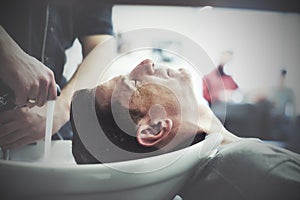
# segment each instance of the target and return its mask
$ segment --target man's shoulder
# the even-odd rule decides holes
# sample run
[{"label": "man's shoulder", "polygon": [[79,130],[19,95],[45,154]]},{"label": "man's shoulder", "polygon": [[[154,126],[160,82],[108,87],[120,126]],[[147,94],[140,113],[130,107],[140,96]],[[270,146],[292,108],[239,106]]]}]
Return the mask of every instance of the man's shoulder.
[{"label": "man's shoulder", "polygon": [[219,149],[218,153],[214,159],[215,159],[217,163],[221,160],[221,163],[226,163],[228,160],[237,164],[241,167],[245,167],[250,166],[263,171],[268,171],[273,168],[277,166],[281,163],[290,162],[295,162],[300,168],[300,155],[283,148],[268,144],[258,139],[247,138],[224,146]]},{"label": "man's shoulder", "polygon": [[253,199],[284,199],[285,196],[288,199],[299,199],[299,193],[297,192],[300,185],[300,176],[299,172],[300,168],[300,156],[292,152],[282,148],[267,144],[257,139],[243,139],[243,140],[226,145],[219,149],[218,153],[208,161],[202,176],[207,177],[207,181],[219,186],[221,190],[223,186],[218,184],[221,182],[233,186],[230,188],[244,196],[253,197]]}]

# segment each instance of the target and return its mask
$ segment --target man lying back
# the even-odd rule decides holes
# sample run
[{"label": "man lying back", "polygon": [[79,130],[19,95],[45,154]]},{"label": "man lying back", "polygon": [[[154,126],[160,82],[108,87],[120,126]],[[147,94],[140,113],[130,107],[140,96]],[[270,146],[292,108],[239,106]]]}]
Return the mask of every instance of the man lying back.
[{"label": "man lying back", "polygon": [[[205,165],[200,166],[193,178],[180,193],[186,199],[195,199],[201,187],[201,198],[206,199],[264,199],[274,198],[300,199],[296,188],[300,188],[300,156],[289,151],[275,147],[267,145],[256,139],[242,139],[227,131],[207,106],[199,104],[194,93],[190,74],[185,69],[173,70],[175,69],[157,67],[151,60],[145,59],[127,75],[121,75],[101,84],[92,90],[81,90],[74,95],[72,106],[71,120],[74,134],[72,148],[74,157],[77,163],[82,164],[123,161],[161,154],[184,148],[204,139],[205,134],[221,133],[224,138],[216,156],[212,158],[207,158]],[[94,115],[87,111],[89,107],[95,111]],[[97,118],[96,122],[99,126],[94,126],[93,118]],[[212,193],[212,185],[217,192]],[[106,145],[107,142],[114,145]]]}]

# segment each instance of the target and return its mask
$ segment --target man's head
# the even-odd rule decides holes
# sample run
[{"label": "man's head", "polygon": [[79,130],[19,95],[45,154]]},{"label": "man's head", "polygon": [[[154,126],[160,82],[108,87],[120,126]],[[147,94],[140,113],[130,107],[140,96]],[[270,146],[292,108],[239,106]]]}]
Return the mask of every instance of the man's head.
[{"label": "man's head", "polygon": [[[164,148],[168,151],[174,150],[182,144],[192,138],[192,140],[199,131],[198,126],[198,120],[199,114],[197,111],[197,101],[193,91],[191,77],[184,69],[175,70],[168,68],[156,66],[151,60],[147,59],[142,62],[128,74],[116,77],[106,82],[99,85],[95,90],[95,105],[98,121],[105,134],[110,141],[119,147],[127,151],[140,153],[149,152]],[[78,154],[82,154],[77,147],[77,151],[73,146],[73,153],[77,162],[81,162],[83,156]],[[73,145],[78,146],[78,141],[73,140]],[[75,133],[75,140],[79,140],[77,133]],[[73,123],[73,131],[75,129]]]},{"label": "man's head", "polygon": [[220,57],[219,64],[221,66],[222,66],[226,65],[229,61],[230,62],[233,56],[233,52],[231,51],[226,51],[222,52],[222,53]]},{"label": "man's head", "polygon": [[280,72],[279,87],[284,88],[286,83],[287,70],[283,69],[282,68]]}]

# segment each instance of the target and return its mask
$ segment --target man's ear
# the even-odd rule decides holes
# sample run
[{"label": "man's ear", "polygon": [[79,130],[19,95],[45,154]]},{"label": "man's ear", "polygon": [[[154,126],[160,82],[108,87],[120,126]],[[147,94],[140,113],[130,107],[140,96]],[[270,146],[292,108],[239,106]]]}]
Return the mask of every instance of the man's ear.
[{"label": "man's ear", "polygon": [[171,119],[167,118],[168,119],[161,119],[157,121],[154,123],[149,122],[149,123],[142,124],[139,126],[136,134],[139,144],[143,145],[148,147],[153,146],[162,141],[168,136],[171,131],[173,126],[173,122]]}]

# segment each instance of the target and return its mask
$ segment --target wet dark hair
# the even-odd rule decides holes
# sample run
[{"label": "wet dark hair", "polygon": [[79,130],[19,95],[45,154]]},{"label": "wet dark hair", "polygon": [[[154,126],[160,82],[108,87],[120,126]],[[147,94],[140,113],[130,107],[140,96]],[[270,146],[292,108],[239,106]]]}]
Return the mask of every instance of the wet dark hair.
[{"label": "wet dark hair", "polygon": [[[103,131],[105,135],[113,144],[122,149],[129,152],[138,153],[147,153],[152,152],[158,149],[154,147],[146,147],[139,144],[136,137],[132,136],[121,130],[117,124],[113,115],[112,110],[110,106],[105,109],[100,109],[95,102],[96,117],[97,115],[98,122]],[[72,107],[71,109],[70,119],[73,132],[72,147],[72,152],[76,162],[79,164],[85,164],[102,163],[97,159],[88,151],[84,145],[81,140],[74,121]],[[124,108],[117,100],[114,104],[114,108],[118,110],[118,119],[121,120],[123,116],[127,116],[125,112],[128,112],[128,109]],[[131,118],[135,121],[137,121],[143,117],[143,114],[136,110],[129,110]],[[136,131],[134,126],[131,131]],[[78,93],[78,91],[76,96],[80,96]]]},{"label": "wet dark hair", "polygon": [[[146,147],[139,144],[136,137],[127,134],[127,133],[120,129],[115,120],[111,107],[109,106],[104,109],[100,109],[95,102],[95,107],[97,119],[99,124],[103,131],[105,135],[113,144],[122,149],[129,152],[138,153],[147,153],[156,151],[158,149],[155,147]],[[71,107],[70,119],[73,132],[72,147],[72,152],[76,162],[79,164],[91,164],[102,163],[92,155],[87,149],[85,145],[80,138],[79,134],[75,125],[74,121],[72,108]],[[122,116],[128,116],[128,110],[122,106],[120,102],[117,101],[113,103],[114,108],[116,108],[118,112],[118,120],[122,120]],[[135,122],[142,118],[145,115],[137,110],[129,109],[130,116]],[[206,134],[197,134],[192,143],[193,144],[203,140]],[[121,158],[119,160],[115,160],[112,162],[126,160],[126,158]],[[183,144],[186,145],[178,148],[183,148],[191,144]],[[139,157],[148,157],[150,154],[145,155]],[[135,128],[137,127],[132,127],[132,131],[136,131]],[[88,95],[92,95],[92,93],[86,93]],[[158,151],[157,154],[161,154]],[[86,95],[81,95],[85,97]]]},{"label": "wet dark hair", "polygon": [[[136,137],[132,136],[120,129],[116,122],[112,112],[112,111],[111,107],[105,110],[101,110],[96,107],[96,112],[98,120],[99,123],[108,139],[114,144],[120,148],[127,151],[137,153],[146,153],[151,152],[157,150],[157,148],[151,147],[146,147],[139,144]],[[122,119],[122,117],[127,116],[128,109],[124,108],[119,102],[114,102],[113,106],[117,111],[118,109],[118,119],[121,120],[128,120],[126,119]],[[131,118],[134,118],[138,121],[143,115],[139,112],[136,110],[129,110],[129,111]],[[133,132],[135,133],[136,131],[135,127],[131,127]]]},{"label": "wet dark hair", "polygon": [[284,69],[281,70],[281,75],[285,76],[287,73],[288,72]]}]

